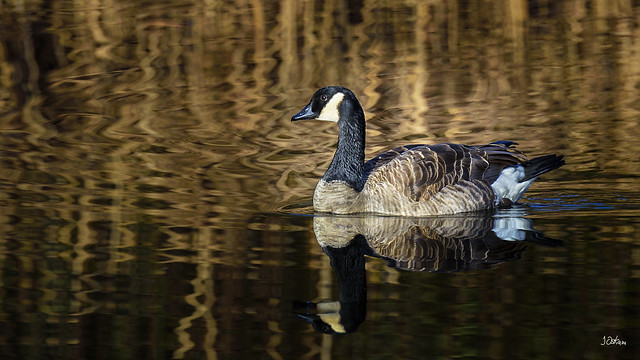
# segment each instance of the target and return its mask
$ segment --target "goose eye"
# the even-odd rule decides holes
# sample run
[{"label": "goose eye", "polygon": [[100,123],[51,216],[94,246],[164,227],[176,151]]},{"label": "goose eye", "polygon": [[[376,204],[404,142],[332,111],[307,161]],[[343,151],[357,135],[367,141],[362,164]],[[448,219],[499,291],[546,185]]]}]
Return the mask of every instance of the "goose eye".
[{"label": "goose eye", "polygon": [[324,95],[324,94],[320,96],[320,100],[324,102],[326,102],[328,99],[327,95]]}]

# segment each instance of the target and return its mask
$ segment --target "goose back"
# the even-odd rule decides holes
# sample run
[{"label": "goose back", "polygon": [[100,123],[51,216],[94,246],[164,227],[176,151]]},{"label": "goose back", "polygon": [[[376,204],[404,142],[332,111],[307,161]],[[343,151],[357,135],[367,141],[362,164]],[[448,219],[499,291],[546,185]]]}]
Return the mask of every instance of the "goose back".
[{"label": "goose back", "polygon": [[510,141],[479,146],[470,146],[458,144],[415,145],[398,147],[377,156],[365,163],[363,181],[362,196],[371,200],[365,202],[365,212],[382,213],[395,213],[405,215],[430,215],[474,211],[494,207],[495,197],[490,185],[505,167],[521,163],[526,159],[516,150]]}]

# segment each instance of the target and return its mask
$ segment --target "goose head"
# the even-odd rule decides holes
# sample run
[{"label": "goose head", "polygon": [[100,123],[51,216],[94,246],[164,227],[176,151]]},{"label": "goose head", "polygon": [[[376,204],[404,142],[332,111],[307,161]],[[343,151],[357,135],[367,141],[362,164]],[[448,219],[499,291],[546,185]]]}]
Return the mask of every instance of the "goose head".
[{"label": "goose head", "polygon": [[291,121],[306,120],[323,120],[337,123],[339,131],[337,148],[332,161],[318,186],[331,182],[340,187],[344,184],[352,190],[361,191],[363,184],[362,177],[364,164],[365,146],[365,121],[363,109],[351,90],[336,85],[322,88],[315,92],[310,101],[301,111],[292,117]]},{"label": "goose head", "polygon": [[319,89],[312,97],[310,102],[298,113],[291,118],[291,121],[306,120],[318,120],[335,122],[341,125],[345,122],[360,121],[364,122],[364,114],[361,106],[352,91],[346,88],[338,86],[330,86]]}]

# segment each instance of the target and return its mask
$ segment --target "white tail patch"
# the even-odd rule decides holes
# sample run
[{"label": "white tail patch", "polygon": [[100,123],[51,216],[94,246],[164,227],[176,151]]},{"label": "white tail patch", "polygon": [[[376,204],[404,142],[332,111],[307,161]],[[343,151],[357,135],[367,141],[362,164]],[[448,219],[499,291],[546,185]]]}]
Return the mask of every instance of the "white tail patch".
[{"label": "white tail patch", "polygon": [[523,165],[517,165],[504,168],[496,180],[491,186],[496,196],[496,205],[503,199],[507,199],[514,203],[518,201],[529,187],[535,180],[537,178],[533,178],[523,182],[520,181],[525,178],[525,171]]},{"label": "white tail patch", "polygon": [[343,99],[345,95],[341,91],[332,96],[328,103],[323,107],[320,113],[316,118],[316,120],[332,121],[337,123],[339,119],[339,112],[338,108]]},{"label": "white tail patch", "polygon": [[514,217],[496,217],[494,221],[493,232],[501,239],[507,241],[521,241],[526,239],[527,232],[534,231],[532,221],[526,218]]}]

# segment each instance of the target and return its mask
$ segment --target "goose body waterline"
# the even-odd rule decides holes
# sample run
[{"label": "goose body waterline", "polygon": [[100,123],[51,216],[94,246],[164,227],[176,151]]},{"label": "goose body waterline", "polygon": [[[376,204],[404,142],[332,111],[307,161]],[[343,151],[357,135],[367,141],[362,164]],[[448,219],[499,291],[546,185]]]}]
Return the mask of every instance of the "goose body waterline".
[{"label": "goose body waterline", "polygon": [[485,145],[471,146],[459,144],[412,145],[401,146],[380,154],[369,161],[364,162],[365,142],[365,119],[363,109],[352,91],[343,87],[332,86],[319,89],[305,108],[292,117],[292,121],[305,120],[320,120],[336,122],[339,128],[338,145],[331,164],[315,188],[313,200],[314,211],[341,214],[370,213],[409,216],[425,216],[468,212],[508,206],[517,202],[537,177],[564,164],[563,156],[545,155],[529,160],[513,146],[517,144],[509,141],[498,141]]}]

